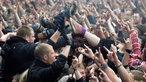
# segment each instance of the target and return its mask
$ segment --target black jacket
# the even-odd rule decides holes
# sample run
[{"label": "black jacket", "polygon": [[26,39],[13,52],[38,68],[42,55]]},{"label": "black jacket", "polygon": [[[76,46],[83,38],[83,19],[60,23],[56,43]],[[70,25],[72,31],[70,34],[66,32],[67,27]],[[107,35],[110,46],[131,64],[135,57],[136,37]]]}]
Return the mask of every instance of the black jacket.
[{"label": "black jacket", "polygon": [[[7,39],[6,44],[14,46],[13,48],[15,49],[11,50],[14,52],[9,52],[10,55],[3,57],[1,58],[3,58],[2,62],[2,66],[0,76],[0,82],[11,82],[13,76],[17,74],[19,74],[23,72],[33,63],[34,59],[34,51],[36,46],[37,46],[36,44],[27,42],[27,41],[20,37],[16,36],[13,37],[11,37],[8,41]],[[49,39],[47,43],[48,44],[52,45],[54,49],[57,49],[66,45],[66,41],[65,40],[63,37],[60,37],[57,42],[58,43],[55,43],[51,40]]]},{"label": "black jacket", "polygon": [[17,36],[16,36],[14,37],[13,37],[6,41],[7,44],[9,45],[13,45],[13,48],[12,53],[7,54],[4,58],[3,56],[2,65],[1,72],[2,72],[1,74],[2,80],[0,80],[0,82],[11,82],[13,76],[18,73],[21,73],[27,69],[32,63],[34,59],[34,55],[33,57],[35,46],[36,48],[36,44],[30,43],[29,43],[25,40],[24,39]]},{"label": "black jacket", "polygon": [[41,61],[36,59],[33,64],[29,69],[27,77],[27,82],[55,82],[56,80],[60,75],[63,71],[63,69],[67,59],[65,56],[61,55],[60,54],[57,58],[57,60],[51,64],[47,64]]}]

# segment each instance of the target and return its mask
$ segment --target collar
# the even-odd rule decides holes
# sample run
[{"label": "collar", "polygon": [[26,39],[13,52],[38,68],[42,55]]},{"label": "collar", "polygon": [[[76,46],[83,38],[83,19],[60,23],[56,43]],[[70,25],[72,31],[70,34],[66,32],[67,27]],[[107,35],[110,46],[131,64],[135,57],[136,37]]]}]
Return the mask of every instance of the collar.
[{"label": "collar", "polygon": [[27,40],[26,40],[21,37],[17,36],[12,36],[14,37],[9,37],[11,38],[7,40],[6,43],[10,45],[14,44],[15,43],[21,42],[26,43],[28,43]]},{"label": "collar", "polygon": [[51,65],[46,63],[45,63],[42,61],[38,59],[35,59],[34,63],[34,67],[35,66],[47,67]]}]

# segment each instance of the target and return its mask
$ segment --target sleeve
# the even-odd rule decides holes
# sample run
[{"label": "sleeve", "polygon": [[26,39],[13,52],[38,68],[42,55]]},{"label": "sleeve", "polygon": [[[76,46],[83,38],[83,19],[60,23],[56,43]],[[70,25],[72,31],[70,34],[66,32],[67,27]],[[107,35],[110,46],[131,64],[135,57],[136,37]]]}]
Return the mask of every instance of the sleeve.
[{"label": "sleeve", "polygon": [[85,82],[87,81],[82,78],[78,79],[80,80],[76,80],[76,82]]},{"label": "sleeve", "polygon": [[[54,82],[60,75],[63,71],[65,63],[66,63],[67,58],[65,56],[61,55],[59,55],[56,61],[49,66],[47,67],[49,68],[45,68],[40,71],[40,74],[41,78],[50,82]],[[52,79],[49,79],[50,78]]]},{"label": "sleeve", "polygon": [[58,38],[58,39],[57,43],[54,43],[50,38],[47,43],[53,46],[54,49],[59,49],[57,48],[65,47],[67,43],[65,38],[61,36]]}]

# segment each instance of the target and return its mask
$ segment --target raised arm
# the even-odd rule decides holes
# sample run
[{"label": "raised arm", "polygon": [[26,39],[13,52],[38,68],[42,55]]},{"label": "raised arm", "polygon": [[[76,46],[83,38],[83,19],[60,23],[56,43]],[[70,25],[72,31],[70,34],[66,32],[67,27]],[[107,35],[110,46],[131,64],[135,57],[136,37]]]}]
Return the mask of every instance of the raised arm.
[{"label": "raised arm", "polygon": [[12,8],[15,18],[16,16],[16,20],[17,22],[19,27],[23,26],[22,25],[20,18],[18,15],[17,11],[17,7],[14,5],[12,6],[13,10]]},{"label": "raised arm", "polygon": [[88,57],[91,58],[98,66],[98,62],[100,62],[101,66],[100,65],[101,68],[107,75],[112,82],[118,82],[118,77],[117,76],[111,68],[109,67],[108,66],[104,59],[102,54],[100,50],[100,47],[99,49],[95,54],[98,56],[95,56],[91,49],[87,46],[85,44],[85,50],[84,54]]},{"label": "raised arm", "polygon": [[58,2],[57,2],[55,3],[51,6],[51,7],[49,11],[49,15],[50,14],[54,13],[57,7]]},{"label": "raised arm", "polygon": [[114,9],[119,8],[119,6],[117,2],[117,0],[112,0],[110,1]]},{"label": "raised arm", "polygon": [[120,77],[122,80],[122,82],[132,82],[133,81],[132,77],[128,74],[127,70],[124,68],[122,64],[118,58],[116,53],[117,51],[116,47],[112,44],[111,47],[111,51],[109,50],[105,47],[104,47],[108,53],[108,55],[107,55],[109,60],[110,60],[115,64],[118,71],[118,73]]},{"label": "raised arm", "polygon": [[0,24],[0,38],[4,35],[2,31],[3,27],[1,23]]},{"label": "raised arm", "polygon": [[116,37],[117,36],[114,28],[112,25],[112,20],[109,14],[107,14],[107,22],[109,30],[109,32],[115,36]]},{"label": "raised arm", "polygon": [[71,46],[70,45],[66,45],[63,49],[61,53],[63,55],[66,57],[68,57],[70,50]]},{"label": "raised arm", "polygon": [[8,33],[4,35],[0,38],[1,41],[5,41],[11,37],[16,35],[16,33],[11,32],[9,33]]},{"label": "raised arm", "polygon": [[57,42],[59,37],[60,37],[61,33],[61,31],[60,33],[57,29],[56,31],[50,38],[55,44]]},{"label": "raised arm", "polygon": [[78,69],[79,61],[78,63],[78,58],[74,56],[74,59],[72,61],[72,66],[75,72],[75,75],[77,82],[85,82],[83,79],[81,74]]},{"label": "raised arm", "polygon": [[21,1],[15,0],[15,5],[16,3],[18,13],[20,17],[24,14],[25,14],[25,11],[22,6],[23,6],[22,2],[24,1],[19,2]]},{"label": "raised arm", "polygon": [[126,45],[125,53],[124,51],[124,56],[122,60],[122,64],[125,66],[127,66],[129,62],[130,55],[132,48],[132,44],[129,38],[124,42],[126,43],[125,47]]},{"label": "raised arm", "polygon": [[0,17],[0,18],[5,28],[9,26],[8,25],[7,23],[2,16],[1,14]]},{"label": "raised arm", "polygon": [[114,19],[118,19],[118,18],[114,13],[110,6],[105,0],[101,0],[103,4],[103,5],[107,10],[108,8],[108,10]]},{"label": "raised arm", "polygon": [[132,0],[124,0],[130,5],[131,9],[135,9],[136,7],[134,3],[133,4]]}]

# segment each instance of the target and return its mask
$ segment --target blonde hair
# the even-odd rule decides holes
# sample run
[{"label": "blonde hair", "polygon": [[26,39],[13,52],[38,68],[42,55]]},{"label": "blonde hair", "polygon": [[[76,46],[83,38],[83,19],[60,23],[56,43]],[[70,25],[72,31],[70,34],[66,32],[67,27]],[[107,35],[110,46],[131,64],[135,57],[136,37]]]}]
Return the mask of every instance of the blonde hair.
[{"label": "blonde hair", "polygon": [[54,48],[50,45],[45,43],[40,43],[40,45],[39,43],[35,49],[34,54],[37,59],[41,59],[43,55],[48,53]]},{"label": "blonde hair", "polygon": [[144,73],[138,70],[132,70],[131,72],[133,76],[133,79],[137,81],[145,80],[144,79],[143,77]]},{"label": "blonde hair", "polygon": [[31,27],[25,26],[23,26],[19,28],[16,34],[17,36],[21,37],[30,36],[32,33],[33,29]]},{"label": "blonde hair", "polygon": [[27,79],[28,69],[24,71],[20,76],[19,82],[26,82]]}]

